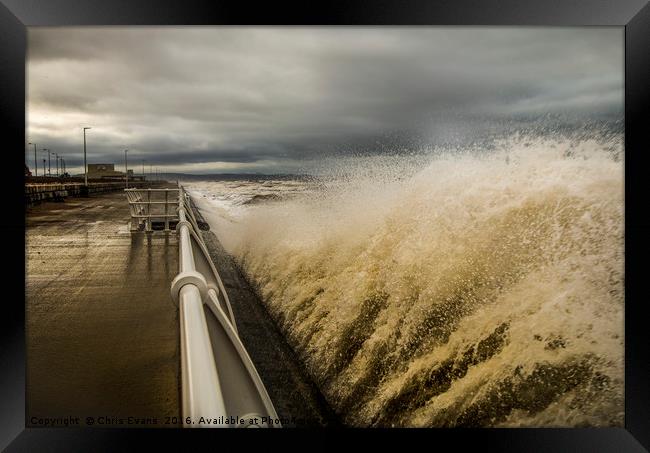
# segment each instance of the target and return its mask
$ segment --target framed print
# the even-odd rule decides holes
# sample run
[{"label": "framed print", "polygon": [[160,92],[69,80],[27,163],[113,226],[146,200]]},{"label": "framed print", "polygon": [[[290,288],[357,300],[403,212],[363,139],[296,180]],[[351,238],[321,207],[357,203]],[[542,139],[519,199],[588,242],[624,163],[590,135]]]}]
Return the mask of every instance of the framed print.
[{"label": "framed print", "polygon": [[[638,0],[608,5],[601,2],[387,2],[254,7],[235,2],[100,2],[3,0],[0,5],[2,124],[9,163],[3,228],[8,242],[2,357],[3,446],[10,450],[128,449],[136,437],[165,443],[177,436],[211,436],[214,431],[189,428],[272,428],[251,438],[297,433],[301,427],[376,438],[396,435],[466,447],[487,445],[503,451],[643,451],[650,447],[650,376],[643,279],[648,240],[645,116],[649,98],[650,5]],[[23,150],[24,174],[17,174],[20,146]]]}]

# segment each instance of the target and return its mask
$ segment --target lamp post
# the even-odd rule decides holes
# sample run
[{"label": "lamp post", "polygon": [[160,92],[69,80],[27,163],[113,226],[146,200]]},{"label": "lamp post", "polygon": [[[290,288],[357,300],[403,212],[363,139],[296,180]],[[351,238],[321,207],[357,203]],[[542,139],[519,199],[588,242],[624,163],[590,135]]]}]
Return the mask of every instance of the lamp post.
[{"label": "lamp post", "polygon": [[35,164],[34,169],[35,167],[35,176],[38,176],[37,163],[37,159],[36,144],[30,142],[27,144],[35,146],[34,147],[34,160]]},{"label": "lamp post", "polygon": [[50,154],[50,150],[48,149],[43,149],[43,151],[48,153],[48,177],[51,177],[51,165]]},{"label": "lamp post", "polygon": [[62,176],[65,177],[66,173],[65,161],[63,157],[61,157],[62,171]]},{"label": "lamp post", "polygon": [[125,180],[126,188],[128,188],[128,166],[127,157],[128,149],[126,149],[124,150],[125,162]]},{"label": "lamp post", "polygon": [[56,158],[56,174],[58,178],[59,176],[59,157],[58,153],[54,153]]},{"label": "lamp post", "polygon": [[91,129],[91,127],[83,127],[84,143],[84,175],[85,185],[87,188],[88,184],[87,168],[86,151],[86,131],[87,129]]}]

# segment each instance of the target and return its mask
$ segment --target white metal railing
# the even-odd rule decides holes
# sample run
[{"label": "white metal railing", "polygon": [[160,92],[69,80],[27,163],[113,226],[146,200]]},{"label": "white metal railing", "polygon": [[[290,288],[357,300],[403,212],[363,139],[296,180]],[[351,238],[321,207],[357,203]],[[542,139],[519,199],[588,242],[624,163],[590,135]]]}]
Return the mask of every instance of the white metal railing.
[{"label": "white metal railing", "polygon": [[184,427],[280,427],[279,419],[266,390],[245,348],[239,338],[235,321],[229,300],[220,277],[210,258],[206,247],[199,233],[198,224],[189,205],[189,197],[179,184],[177,206],[178,223],[175,230],[178,235],[179,259],[179,273],[173,281],[171,287],[172,300],[178,304],[180,316],[181,348],[182,414]]},{"label": "white metal railing", "polygon": [[177,221],[178,217],[177,211],[179,196],[178,198],[179,189],[146,189],[133,188],[125,190],[130,209],[131,219],[131,232],[142,231],[149,232],[153,231],[153,223],[159,223],[164,225],[164,231],[170,231],[170,222]]}]

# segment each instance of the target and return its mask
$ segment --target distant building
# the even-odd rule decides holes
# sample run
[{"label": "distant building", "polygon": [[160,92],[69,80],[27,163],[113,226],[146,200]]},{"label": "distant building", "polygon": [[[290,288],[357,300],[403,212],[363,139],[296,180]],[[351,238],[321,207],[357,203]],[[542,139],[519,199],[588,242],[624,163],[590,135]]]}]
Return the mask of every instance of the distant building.
[{"label": "distant building", "polygon": [[[97,164],[88,164],[88,179],[100,179],[123,180],[125,176],[124,172],[114,170],[115,164],[103,163]],[[132,169],[128,169],[128,178],[131,180],[144,180],[144,177],[141,175],[135,176]]]},{"label": "distant building", "polygon": [[87,164],[88,178],[95,178],[99,179],[105,177],[123,177],[125,173],[115,170],[115,164],[108,164],[101,163],[99,164]]}]

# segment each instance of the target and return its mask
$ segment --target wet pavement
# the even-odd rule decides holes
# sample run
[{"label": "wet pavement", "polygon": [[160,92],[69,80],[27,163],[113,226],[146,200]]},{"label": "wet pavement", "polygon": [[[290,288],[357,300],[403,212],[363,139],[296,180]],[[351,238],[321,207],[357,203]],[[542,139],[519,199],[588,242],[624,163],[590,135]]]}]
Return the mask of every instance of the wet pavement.
[{"label": "wet pavement", "polygon": [[93,417],[97,426],[99,417],[104,417],[104,426],[122,426],[117,419],[130,417],[150,419],[146,425],[170,426],[173,417],[179,417],[179,331],[178,312],[170,297],[170,284],[178,269],[178,249],[175,235],[156,232],[151,235],[141,233],[131,236],[128,225],[129,212],[124,192],[115,192],[83,198],[71,198],[63,202],[48,202],[28,209],[26,217],[26,265],[27,425],[40,425],[39,417],[81,417],[82,427],[87,417]]},{"label": "wet pavement", "polygon": [[[131,234],[129,230],[129,209],[123,192],[115,192],[83,198],[70,198],[63,202],[48,202],[28,209],[26,217],[26,260],[27,426],[41,426],[45,419],[79,418],[79,425],[125,427],[160,426],[177,427],[180,415],[179,323],[178,312],[170,297],[170,284],[178,270],[178,245],[175,233]],[[338,420],[282,335],[263,305],[212,232],[204,230],[203,235],[211,257],[220,273],[232,304],[240,336],[264,383],[284,426],[339,426]]]}]

